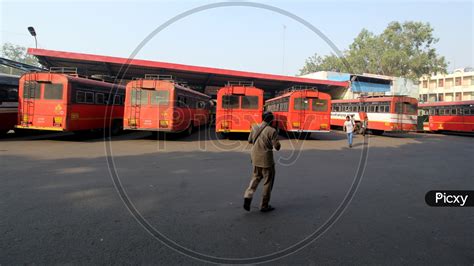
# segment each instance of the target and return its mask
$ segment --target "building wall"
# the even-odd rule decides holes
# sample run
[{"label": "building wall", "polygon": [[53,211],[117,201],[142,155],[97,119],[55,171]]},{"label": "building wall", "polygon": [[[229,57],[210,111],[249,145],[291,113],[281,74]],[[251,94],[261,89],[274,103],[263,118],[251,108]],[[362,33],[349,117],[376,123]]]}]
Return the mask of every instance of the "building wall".
[{"label": "building wall", "polygon": [[467,69],[459,69],[449,74],[439,74],[420,78],[419,87],[419,98],[420,102],[454,101],[474,100],[474,71]]},{"label": "building wall", "polygon": [[[356,76],[369,77],[375,79],[385,80],[390,82],[390,84],[385,84],[365,82],[356,81],[350,83],[352,84],[348,88],[341,91],[336,94],[331,92],[332,99],[354,99],[360,97],[361,94],[368,95],[406,95],[411,97],[418,98],[419,94],[418,86],[411,80],[403,78],[364,73]],[[328,71],[321,71],[301,76],[308,78],[321,79],[337,81],[351,81],[351,79],[354,75],[347,73],[343,73]]]}]

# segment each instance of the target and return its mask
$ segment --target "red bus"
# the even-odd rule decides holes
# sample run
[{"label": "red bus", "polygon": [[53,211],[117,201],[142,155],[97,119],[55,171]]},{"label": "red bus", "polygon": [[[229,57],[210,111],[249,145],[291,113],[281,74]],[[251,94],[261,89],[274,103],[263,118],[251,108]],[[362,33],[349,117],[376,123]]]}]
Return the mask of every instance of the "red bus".
[{"label": "red bus", "polygon": [[457,101],[455,102],[445,102],[423,103],[418,104],[421,116],[428,116],[428,122],[423,124],[423,130],[428,131],[439,132],[444,131],[463,132],[474,133],[474,101]]},{"label": "red bus", "polygon": [[215,124],[216,128],[216,132],[224,136],[228,133],[249,133],[253,124],[262,123],[263,107],[263,90],[254,87],[252,82],[230,82],[224,87],[220,88],[217,94],[216,120]]},{"label": "red bus", "polygon": [[342,100],[332,100],[331,123],[332,126],[342,127],[347,115],[354,115],[354,121],[360,129],[361,118],[360,120],[359,112],[366,114],[368,119],[368,129],[374,134],[381,134],[384,132],[399,132],[416,131],[417,125],[417,106],[418,102],[416,98],[404,96],[378,96],[374,97],[363,97],[358,99]]},{"label": "red bus", "polygon": [[8,132],[9,130],[14,129],[15,124],[16,125],[18,113],[18,88],[19,76],[4,74],[0,74],[0,135]]},{"label": "red bus", "polygon": [[123,116],[123,102],[125,91],[124,86],[114,84],[80,77],[75,74],[69,74],[49,72],[36,72],[24,74],[20,79],[19,90],[19,110],[16,128],[21,129],[46,130],[53,131],[80,131],[104,129],[104,127],[111,128],[114,135],[121,131]]},{"label": "red bus", "polygon": [[274,113],[277,127],[284,131],[289,132],[306,135],[307,136],[314,132],[330,132],[331,100],[331,96],[328,94],[320,92],[315,89],[295,89],[274,98],[267,100],[265,104],[267,110]]},{"label": "red bus", "polygon": [[185,131],[190,135],[194,129],[209,122],[210,97],[209,96],[179,84],[169,76],[150,75],[146,75],[144,79],[139,79],[131,81],[126,85],[126,99],[125,110],[124,129],[131,130],[138,130],[164,132],[181,132]]}]

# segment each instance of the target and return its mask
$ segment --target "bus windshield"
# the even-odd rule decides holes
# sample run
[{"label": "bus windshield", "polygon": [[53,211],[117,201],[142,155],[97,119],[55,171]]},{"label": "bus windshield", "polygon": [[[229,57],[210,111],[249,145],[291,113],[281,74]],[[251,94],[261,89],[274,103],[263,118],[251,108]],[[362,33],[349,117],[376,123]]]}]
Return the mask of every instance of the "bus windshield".
[{"label": "bus windshield", "polygon": [[258,96],[242,96],[241,101],[241,108],[244,109],[258,109]]},{"label": "bus windshield", "polygon": [[152,91],[151,93],[151,97],[150,101],[152,105],[167,105],[169,102],[169,91],[163,90],[159,91]]},{"label": "bus windshield", "polygon": [[312,110],[318,112],[324,112],[328,110],[328,101],[323,99],[319,99],[313,98],[312,101]]},{"label": "bus windshield", "polygon": [[34,81],[27,81],[24,83],[23,90],[23,96],[25,99],[29,99],[40,98],[40,84]]},{"label": "bus windshield", "polygon": [[294,101],[294,110],[308,110],[309,108],[309,100],[306,98],[295,98]]},{"label": "bus windshield", "polygon": [[400,114],[404,114],[413,115],[417,114],[417,105],[409,102],[400,102],[402,103],[397,103],[395,107],[395,113]]},{"label": "bus windshield", "polygon": [[63,97],[63,84],[45,84],[44,87],[44,99],[53,100],[61,100]]},{"label": "bus windshield", "polygon": [[226,95],[222,96],[222,108],[227,109],[235,109],[239,108],[239,96],[233,95]]}]

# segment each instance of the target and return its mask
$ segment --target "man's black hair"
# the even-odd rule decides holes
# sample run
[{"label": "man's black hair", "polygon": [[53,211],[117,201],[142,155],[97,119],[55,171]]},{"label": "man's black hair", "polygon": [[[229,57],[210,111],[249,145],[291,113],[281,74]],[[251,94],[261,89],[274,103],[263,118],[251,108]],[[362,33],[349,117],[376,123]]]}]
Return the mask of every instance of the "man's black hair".
[{"label": "man's black hair", "polygon": [[274,120],[274,116],[272,112],[268,111],[267,111],[263,113],[263,121],[267,123],[270,123]]}]

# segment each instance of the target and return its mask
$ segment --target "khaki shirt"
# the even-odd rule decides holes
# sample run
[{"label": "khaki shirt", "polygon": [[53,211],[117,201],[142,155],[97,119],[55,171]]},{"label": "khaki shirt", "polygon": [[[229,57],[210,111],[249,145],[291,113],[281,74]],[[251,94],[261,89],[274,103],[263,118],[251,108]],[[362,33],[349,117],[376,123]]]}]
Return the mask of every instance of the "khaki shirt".
[{"label": "khaki shirt", "polygon": [[248,142],[253,145],[251,152],[251,156],[252,164],[257,167],[268,168],[274,166],[273,149],[280,150],[281,145],[278,140],[278,134],[276,130],[272,127],[268,125],[263,130],[254,144],[255,136],[261,127],[264,126],[265,122],[263,123],[253,127],[249,135]]}]

